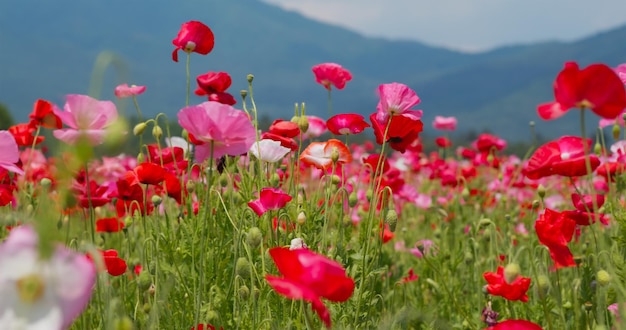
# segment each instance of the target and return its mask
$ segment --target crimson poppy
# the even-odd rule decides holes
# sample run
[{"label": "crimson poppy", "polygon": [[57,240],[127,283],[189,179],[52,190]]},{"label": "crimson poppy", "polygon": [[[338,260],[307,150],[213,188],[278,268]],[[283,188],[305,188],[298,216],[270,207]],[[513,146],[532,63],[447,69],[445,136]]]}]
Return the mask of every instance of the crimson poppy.
[{"label": "crimson poppy", "polygon": [[514,320],[507,320],[499,322],[495,325],[487,328],[484,330],[542,330],[542,327],[530,321],[524,320],[512,319]]},{"label": "crimson poppy", "polygon": [[284,207],[293,197],[279,189],[275,188],[263,188],[259,194],[259,198],[254,201],[248,202],[248,206],[259,216],[261,216],[265,213],[270,210],[277,210]]},{"label": "crimson poppy", "polygon": [[[588,174],[585,156],[585,149],[589,149],[591,144],[591,139],[582,140],[584,139],[574,136],[564,136],[556,140],[546,143],[537,149],[533,154],[524,168],[523,173],[530,179],[536,180],[543,177],[554,175],[559,175],[569,177],[574,177]],[[588,155],[592,171],[596,169],[600,164],[599,158],[593,154]]]},{"label": "crimson poppy", "polygon": [[523,277],[518,275],[508,283],[504,273],[504,267],[500,266],[497,269],[496,273],[490,272],[486,272],[482,275],[488,283],[486,287],[487,292],[492,295],[499,296],[511,301],[518,301],[527,302],[529,298],[526,293],[528,290],[531,282],[531,278]]},{"label": "crimson poppy", "polygon": [[355,284],[352,278],[347,276],[345,270],[339,263],[324,256],[313,252],[305,248],[292,250],[285,247],[276,247],[268,250],[282,277],[266,275],[266,279],[271,287],[278,293],[290,299],[302,299],[311,303],[314,310],[327,327],[331,326],[330,312],[321,300],[323,298],[336,302],[344,302],[352,296]]},{"label": "crimson poppy", "polygon": [[96,220],[96,232],[104,232],[111,233],[118,232],[124,228],[125,226],[124,221],[121,220],[115,217],[111,217],[107,218],[104,218]]},{"label": "crimson poppy", "polygon": [[232,82],[231,76],[225,72],[207,72],[207,73],[197,76],[196,80],[198,85],[198,87],[194,93],[199,96],[209,95],[215,93],[220,93],[224,92],[231,86]]},{"label": "crimson poppy", "polygon": [[300,130],[298,124],[293,122],[280,119],[276,119],[269,127],[269,132],[283,137],[290,138],[295,138],[300,134]]},{"label": "crimson poppy", "polygon": [[62,126],[62,122],[60,118],[54,113],[54,106],[51,102],[42,99],[38,99],[34,104],[32,113],[29,116],[31,125],[36,127],[36,126],[40,125],[46,128],[56,129],[60,129]]},{"label": "crimson poppy", "polygon": [[178,62],[178,51],[182,49],[184,51],[188,53],[195,52],[202,55],[206,55],[211,52],[214,46],[214,35],[210,28],[201,22],[197,21],[190,21],[182,24],[177,36],[172,42],[176,47],[172,54],[172,59],[176,62]]},{"label": "crimson poppy", "polygon": [[550,255],[555,265],[555,268],[571,267],[576,265],[574,261],[573,256],[567,245],[572,239],[576,226],[576,222],[560,212],[549,209],[545,209],[536,221],[534,226],[540,243],[547,247],[550,251]]},{"label": "crimson poppy", "polygon": [[35,127],[28,123],[23,123],[15,125],[8,128],[8,130],[13,136],[18,146],[29,147],[39,144],[44,141],[45,137],[41,136],[37,136],[37,138],[32,134],[35,133],[36,129]]},{"label": "crimson poppy", "polygon": [[562,71],[557,75],[554,85],[555,102],[551,102],[539,105],[537,109],[539,116],[546,121],[562,117],[570,108],[589,109],[601,117],[608,119],[614,119],[621,114],[626,106],[626,92],[623,82],[613,69],[603,64],[593,64],[581,70],[576,62],[566,62]]},{"label": "crimson poppy", "polygon": [[[417,139],[419,134],[423,128],[423,123],[418,119],[411,116],[399,115],[390,116],[387,122],[380,122],[376,119],[377,113],[370,114],[370,119],[376,138],[376,142],[379,144],[383,144],[384,142],[388,142],[391,148],[402,153]],[[385,135],[386,125],[389,125],[386,136]]]},{"label": "crimson poppy", "polygon": [[340,135],[357,134],[361,133],[365,128],[370,127],[368,123],[364,121],[364,117],[359,114],[340,114],[332,116],[328,119],[326,123],[327,129],[336,135]]}]

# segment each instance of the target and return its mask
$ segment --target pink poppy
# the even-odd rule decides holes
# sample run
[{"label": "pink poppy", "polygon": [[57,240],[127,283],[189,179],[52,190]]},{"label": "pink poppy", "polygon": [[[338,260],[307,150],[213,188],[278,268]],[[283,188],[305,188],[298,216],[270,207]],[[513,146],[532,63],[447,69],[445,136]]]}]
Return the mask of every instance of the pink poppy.
[{"label": "pink poppy", "polygon": [[365,121],[363,116],[359,114],[339,114],[333,116],[327,120],[326,124],[329,131],[336,135],[358,134],[360,133],[366,128],[371,126]]},{"label": "pink poppy", "polygon": [[184,51],[188,53],[195,52],[202,55],[206,55],[211,52],[214,46],[214,35],[210,28],[204,24],[198,21],[190,21],[182,24],[177,36],[172,42],[176,47],[172,54],[173,61],[178,62],[178,51],[182,49]]},{"label": "pink poppy", "polygon": [[178,116],[178,121],[181,126],[188,131],[195,141],[199,142],[195,149],[196,157],[196,161],[201,162],[211,156],[211,147],[213,158],[219,158],[225,155],[230,155],[235,156],[247,153],[250,148],[255,141],[256,135],[254,127],[248,116],[242,111],[235,109],[229,105],[208,101],[198,105],[186,107],[179,111]]},{"label": "pink poppy", "polygon": [[626,85],[626,63],[624,63],[619,65],[614,69],[614,70],[624,85],[625,83]]},{"label": "pink poppy", "polygon": [[457,120],[455,117],[451,117],[435,116],[435,118],[432,125],[434,129],[452,131],[456,130],[457,124]]},{"label": "pink poppy", "polygon": [[8,171],[22,175],[24,174],[24,171],[16,165],[20,160],[20,155],[18,147],[14,137],[7,131],[0,131],[0,166]]},{"label": "pink poppy", "polygon": [[322,118],[315,116],[308,115],[306,116],[309,125],[307,131],[302,134],[302,139],[311,138],[315,138],[320,136],[326,132],[327,130],[326,122]]},{"label": "pink poppy", "polygon": [[352,79],[351,73],[340,65],[335,63],[324,63],[313,66],[312,70],[316,78],[316,82],[324,86],[327,90],[331,90],[331,85],[340,90],[345,88],[346,83]]},{"label": "pink poppy", "polygon": [[135,96],[139,95],[145,92],[146,90],[146,86],[141,86],[133,85],[129,86],[128,84],[122,84],[115,87],[114,92],[115,96],[119,98],[123,98]]},{"label": "pink poppy", "polygon": [[276,188],[263,188],[259,194],[259,198],[254,201],[248,202],[248,206],[259,216],[261,216],[265,213],[270,210],[277,210],[284,207],[288,202],[292,200],[292,197],[281,190]]},{"label": "pink poppy", "polygon": [[346,275],[345,269],[337,262],[307,249],[299,249],[291,250],[285,247],[276,247],[268,250],[282,277],[266,275],[266,279],[271,287],[278,293],[290,299],[302,299],[311,303],[314,310],[327,327],[331,326],[330,312],[321,300],[323,298],[336,302],[343,302],[349,299],[354,291],[354,280]]},{"label": "pink poppy", "polygon": [[542,327],[530,321],[513,319],[511,320],[507,320],[499,322],[495,325],[487,328],[484,330],[542,330]]},{"label": "pink poppy", "polygon": [[411,89],[406,85],[395,82],[394,83],[382,84],[378,86],[378,93],[380,100],[377,106],[377,110],[376,119],[382,123],[386,123],[389,116],[398,115],[405,115],[417,120],[421,119],[423,111],[419,110],[412,110],[411,108],[419,104],[421,100],[417,95],[415,91]]},{"label": "pink poppy", "polygon": [[54,130],[53,135],[58,139],[68,144],[75,144],[80,138],[84,138],[92,145],[98,145],[102,143],[106,132],[106,128],[112,124],[117,119],[118,115],[116,107],[114,103],[109,101],[100,101],[86,95],[67,95],[64,107],[64,112],[55,107],[54,112],[69,128]]},{"label": "pink poppy", "polygon": [[570,108],[589,109],[601,117],[608,119],[615,119],[626,107],[626,90],[623,83],[617,73],[609,67],[603,64],[592,64],[580,71],[578,64],[574,62],[566,62],[564,69],[557,75],[554,85],[555,102],[551,102],[539,105],[537,109],[539,116],[546,121],[562,117]]}]

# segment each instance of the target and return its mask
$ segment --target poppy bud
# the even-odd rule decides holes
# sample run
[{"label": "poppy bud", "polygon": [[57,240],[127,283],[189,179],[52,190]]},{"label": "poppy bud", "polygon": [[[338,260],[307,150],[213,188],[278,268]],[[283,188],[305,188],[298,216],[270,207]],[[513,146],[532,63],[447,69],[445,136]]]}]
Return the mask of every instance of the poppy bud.
[{"label": "poppy bud", "polygon": [[335,147],[333,147],[331,153],[331,159],[333,163],[336,163],[339,159],[340,155],[339,150]]},{"label": "poppy bud", "polygon": [[331,183],[335,185],[339,184],[341,182],[341,178],[337,175],[331,175]]},{"label": "poppy bud", "polygon": [[150,275],[149,272],[148,272],[142,271],[144,272],[141,272],[137,280],[137,284],[139,289],[142,291],[148,290],[152,284],[152,280]]},{"label": "poppy bud", "polygon": [[537,187],[537,192],[538,196],[543,200],[546,194],[546,189],[544,185],[543,184],[539,184],[538,189]]},{"label": "poppy bud", "polygon": [[248,91],[246,90],[240,90],[240,94],[242,98],[243,99],[245,100],[248,94]]},{"label": "poppy bud", "polygon": [[133,134],[136,136],[142,135],[148,125],[144,122],[142,122],[137,124],[136,124],[133,129]]},{"label": "poppy bud", "polygon": [[593,309],[593,303],[589,302],[585,302],[583,305],[584,310],[588,312],[592,311]]},{"label": "poppy bud", "polygon": [[618,140],[621,132],[620,126],[618,124],[614,124],[612,128],[612,135],[615,140]]},{"label": "poppy bud", "polygon": [[47,189],[51,186],[52,181],[48,178],[43,178],[40,180],[40,184],[42,188]]},{"label": "poppy bud", "polygon": [[493,224],[492,220],[488,219],[489,218],[484,218],[479,221],[479,228],[483,228]]},{"label": "poppy bud", "polygon": [[535,126],[535,122],[534,121],[530,121],[529,124],[529,125],[531,128]]},{"label": "poppy bud", "polygon": [[357,192],[353,192],[349,195],[348,200],[348,205],[351,207],[355,207],[358,201],[358,197],[356,193]]},{"label": "poppy bud", "polygon": [[461,193],[461,196],[465,199],[469,197],[470,196],[470,192],[468,188],[466,187],[464,187]]},{"label": "poppy bud", "polygon": [[114,325],[114,329],[117,330],[133,330],[133,324],[132,320],[129,317],[125,316],[123,317],[115,320]]},{"label": "poppy bud", "polygon": [[162,203],[162,199],[161,197],[157,195],[153,195],[151,198],[151,202],[152,202],[154,206],[158,206]]},{"label": "poppy bud", "polygon": [[600,270],[599,272],[598,270],[596,277],[598,282],[601,286],[605,286],[609,284],[611,279],[611,278],[608,272],[604,270]]},{"label": "poppy bud", "polygon": [[598,155],[600,155],[602,152],[602,147],[600,143],[598,142],[596,142],[594,146],[594,153]]},{"label": "poppy bud", "polygon": [[257,227],[253,227],[249,229],[246,239],[247,244],[252,248],[254,249],[258,247],[261,243],[263,238],[261,230]]},{"label": "poppy bud", "polygon": [[518,264],[514,263],[510,263],[505,267],[504,272],[505,281],[510,284],[520,275],[521,271],[520,267]]},{"label": "poppy bud", "polygon": [[543,296],[545,296],[547,294],[550,287],[550,282],[547,276],[543,275],[539,275],[537,279],[537,283],[540,295]]},{"label": "poppy bud", "polygon": [[219,178],[219,180],[221,187],[226,187],[228,184],[228,174],[224,173],[222,173]]},{"label": "poppy bud", "polygon": [[532,203],[532,208],[534,209],[538,209],[541,205],[540,201],[538,200],[533,200]]},{"label": "poppy bud", "polygon": [[296,221],[299,225],[303,225],[306,221],[306,216],[304,212],[302,210],[298,215]]},{"label": "poppy bud", "polygon": [[280,182],[280,176],[276,173],[272,173],[269,180],[270,186],[278,188],[277,187],[279,186]]},{"label": "poppy bud", "polygon": [[163,136],[163,132],[159,125],[155,125],[152,130],[152,134],[155,139],[158,140]]},{"label": "poppy bud", "polygon": [[396,211],[392,209],[389,209],[386,214],[385,219],[385,223],[389,224],[389,229],[391,232],[395,232],[398,220],[398,215]]},{"label": "poppy bud", "polygon": [[238,289],[239,298],[242,300],[246,300],[248,299],[250,295],[250,291],[248,287],[244,285]]},{"label": "poppy bud", "polygon": [[290,250],[303,249],[307,249],[308,247],[302,238],[295,238],[291,240],[290,245]]},{"label": "poppy bud", "polygon": [[246,258],[244,257],[240,257],[239,259],[238,257],[235,267],[235,273],[240,276],[244,279],[249,279],[250,277],[251,272],[251,268],[250,264]]},{"label": "poppy bud", "polygon": [[372,189],[368,189],[366,192],[366,197],[369,203],[370,201],[371,203],[371,200],[373,196],[373,191]]},{"label": "poppy bud", "polygon": [[188,141],[189,141],[189,134],[187,130],[185,129],[183,129],[181,133],[181,137]]},{"label": "poppy bud", "polygon": [[252,83],[253,82],[254,76],[253,74],[248,74],[246,78],[247,78],[248,83]]},{"label": "poppy bud", "polygon": [[300,116],[298,121],[297,123],[301,132],[302,133],[306,133],[309,127],[309,122],[307,117],[305,116]]}]

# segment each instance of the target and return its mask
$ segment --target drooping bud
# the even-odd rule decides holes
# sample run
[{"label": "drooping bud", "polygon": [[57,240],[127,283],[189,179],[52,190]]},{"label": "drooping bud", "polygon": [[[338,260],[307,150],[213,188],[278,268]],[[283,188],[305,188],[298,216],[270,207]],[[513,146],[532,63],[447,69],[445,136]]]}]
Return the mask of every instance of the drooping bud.
[{"label": "drooping bud", "polygon": [[541,296],[545,296],[548,292],[550,288],[550,282],[548,277],[544,275],[539,275],[537,279],[537,284],[539,292]]},{"label": "drooping bud", "polygon": [[614,140],[618,140],[620,136],[621,132],[620,126],[618,124],[614,124],[612,128],[612,135],[614,139]]},{"label": "drooping bud", "polygon": [[398,220],[398,216],[397,212],[393,209],[389,209],[386,214],[385,219],[385,223],[389,225],[389,229],[391,232],[395,232]]},{"label": "drooping bud", "polygon": [[160,140],[160,139],[163,135],[163,130],[159,127],[161,126],[155,125],[152,130],[152,134],[153,136],[156,140]]},{"label": "drooping bud", "polygon": [[257,227],[254,227],[250,228],[247,234],[246,240],[247,244],[252,248],[255,249],[260,246],[261,243],[263,238],[261,230]]},{"label": "drooping bud", "polygon": [[139,122],[141,123],[136,124],[133,129],[133,134],[136,136],[142,135],[148,125],[144,122]]},{"label": "drooping bud", "polygon": [[235,273],[240,276],[244,279],[249,279],[250,277],[251,271],[251,267],[249,262],[246,257],[241,257],[237,259],[235,267]]},{"label": "drooping bud", "polygon": [[358,201],[358,197],[356,193],[357,192],[351,192],[348,198],[348,205],[351,207],[355,207]]},{"label": "drooping bud", "polygon": [[537,192],[538,196],[543,200],[546,194],[546,189],[544,185],[543,184],[539,184],[538,189],[537,187]]}]

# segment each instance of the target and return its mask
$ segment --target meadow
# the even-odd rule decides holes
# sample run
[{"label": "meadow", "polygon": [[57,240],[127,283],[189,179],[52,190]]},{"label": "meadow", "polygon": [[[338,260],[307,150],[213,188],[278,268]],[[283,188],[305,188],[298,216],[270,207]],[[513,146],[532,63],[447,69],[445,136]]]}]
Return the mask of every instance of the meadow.
[{"label": "meadow", "polygon": [[[313,66],[311,78],[320,83],[320,95],[328,98],[328,118],[307,115],[305,104],[295,104],[293,118],[276,118],[267,130],[259,127],[262,106],[254,102],[254,75],[247,75],[248,90],[228,91],[233,79],[225,72],[190,73],[189,62],[210,54],[214,47],[214,33],[203,22],[184,22],[173,40],[172,58],[187,74],[186,106],[172,119],[163,114],[144,119],[140,106],[142,97],[150,97],[150,85],[117,85],[115,97],[132,101],[139,122],[132,124],[118,112],[116,102],[78,94],[68,95],[62,107],[42,99],[35,101],[29,120],[0,133],[0,329],[466,329],[626,329],[626,215],[624,193],[626,186],[626,136],[624,120],[626,105],[626,64],[613,69],[599,62],[583,68],[571,61],[555,69],[554,99],[536,106],[537,120],[556,120],[569,111],[580,112],[580,127],[571,127],[571,134],[540,145],[535,141],[524,157],[507,154],[507,141],[485,132],[465,146],[451,137],[461,123],[440,113],[432,123],[422,123],[420,105],[419,93],[401,82],[381,83],[377,91],[380,98],[369,117],[333,109],[332,95],[350,86],[351,71],[333,62]],[[441,133],[434,142],[438,150],[426,150],[420,134],[428,124]],[[131,135],[140,141],[133,154],[107,155],[107,151],[127,145]],[[373,141],[355,143],[357,136],[370,132]],[[49,151],[45,146],[49,139],[59,140],[59,147]],[[181,136],[171,136],[172,124],[183,128]],[[586,136],[589,129],[598,128],[593,136]]]}]

